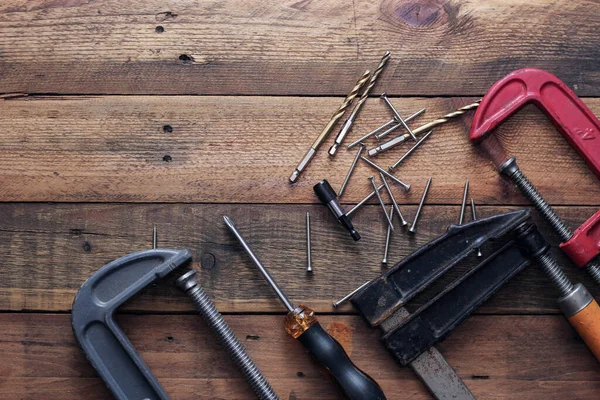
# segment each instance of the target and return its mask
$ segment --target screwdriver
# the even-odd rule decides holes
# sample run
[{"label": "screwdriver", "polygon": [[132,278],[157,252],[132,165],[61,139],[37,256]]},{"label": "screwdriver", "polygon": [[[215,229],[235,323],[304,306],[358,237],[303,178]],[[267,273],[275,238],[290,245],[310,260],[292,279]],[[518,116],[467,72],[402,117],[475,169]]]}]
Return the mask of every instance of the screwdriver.
[{"label": "screwdriver", "polygon": [[354,365],[340,344],[322,328],[314,314],[313,310],[304,305],[294,306],[282,291],[237,229],[229,217],[223,216],[225,223],[240,243],[277,295],[288,311],[284,321],[284,325],[286,332],[299,341],[312,353],[314,357],[330,371],[348,398],[352,400],[386,400],[384,393],[378,384],[370,377]]}]

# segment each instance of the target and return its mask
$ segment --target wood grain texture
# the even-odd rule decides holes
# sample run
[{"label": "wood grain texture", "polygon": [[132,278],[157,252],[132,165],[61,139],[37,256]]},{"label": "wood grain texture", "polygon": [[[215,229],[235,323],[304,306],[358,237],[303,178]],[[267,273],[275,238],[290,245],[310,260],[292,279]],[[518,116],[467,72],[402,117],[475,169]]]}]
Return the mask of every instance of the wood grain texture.
[{"label": "wood grain texture", "polygon": [[[600,390],[599,365],[562,316],[474,316],[454,331],[438,348],[478,398],[562,399],[568,391],[570,398],[591,398]],[[70,331],[69,315],[29,314],[2,314],[0,320],[5,332],[0,347],[4,357],[0,358],[0,389],[7,400],[27,398],[48,399],[111,398],[82,353]],[[142,357],[174,399],[250,399],[254,396],[240,374],[200,317],[189,315],[130,316],[125,314],[117,319]],[[281,316],[247,316],[225,317],[265,376],[282,399],[342,399],[329,377],[282,328]],[[420,381],[409,369],[398,366],[378,341],[378,332],[369,328],[356,316],[322,316],[320,321],[344,346],[355,363],[378,381],[390,400],[407,398],[422,399],[430,398]]]},{"label": "wood grain texture", "polygon": [[595,67],[600,59],[599,6],[595,1],[513,1],[379,0],[334,1],[324,2],[285,0],[175,2],[131,0],[88,1],[84,0],[6,0],[0,7],[0,85],[2,92],[104,94],[264,94],[342,95],[347,92],[356,78],[367,68],[374,68],[384,51],[391,50],[393,58],[382,78],[382,88],[393,94],[454,95],[481,95],[497,80],[513,70],[527,66],[546,69],[558,75],[581,95],[599,95],[600,75]]},{"label": "wood grain texture", "polygon": [[[4,255],[3,278],[0,282],[0,310],[69,311],[78,287],[103,265],[128,253],[150,248],[153,223],[158,226],[160,248],[191,248],[194,256],[193,266],[200,271],[201,284],[222,312],[284,312],[283,307],[222,222],[222,215],[229,215],[291,300],[310,305],[319,312],[334,312],[331,303],[383,271],[381,264],[386,228],[379,205],[367,206],[356,214],[353,221],[364,239],[355,243],[324,206],[265,205],[129,204],[4,204],[0,209],[0,254]],[[558,294],[546,277],[533,266],[518,276],[478,311],[486,313],[558,313],[555,302]],[[459,206],[429,206],[425,205],[415,238],[399,230],[392,238],[389,260],[393,264],[445,231],[446,227],[458,220]],[[191,302],[166,282],[148,290],[129,305],[130,310],[163,312],[192,310]],[[575,268],[556,248],[554,252],[573,280],[582,282],[595,295],[600,295],[598,287],[585,272]],[[576,226],[596,210],[591,207],[557,207],[569,226]],[[305,212],[311,212],[313,275],[306,275]],[[510,208],[481,206],[479,217],[489,216],[506,211]],[[534,213],[535,220],[551,244],[559,241]],[[405,215],[411,220],[417,206],[405,206]],[[425,295],[411,303],[415,306],[430,298]],[[341,312],[356,312],[349,304]]]},{"label": "wood grain texture", "polygon": [[[157,97],[129,96],[23,98],[0,102],[0,123],[4,127],[0,147],[0,201],[139,202],[312,203],[317,202],[311,186],[326,177],[336,189],[340,186],[356,151],[342,149],[332,161],[326,151],[333,137],[326,143],[297,183],[291,186],[287,179],[340,102],[339,98],[259,97]],[[467,118],[441,126],[397,171],[396,175],[414,186],[410,192],[396,195],[402,203],[417,203],[428,176],[434,176],[428,202],[454,205],[460,203],[465,177],[471,181],[471,195],[480,204],[529,204],[511,185],[500,178],[486,157],[468,142],[467,133],[470,122]],[[540,112],[531,106],[508,121],[497,132],[509,154],[517,156],[521,168],[551,204],[600,204],[600,185],[598,180]],[[405,115],[427,106],[427,113],[419,121],[425,123],[475,99],[441,99],[404,98],[392,100]],[[390,119],[390,112],[379,99],[370,99],[363,109],[347,143]],[[352,178],[343,199],[347,203],[357,202],[372,190],[366,177],[376,172],[361,162]],[[373,159],[385,168],[399,158],[412,144],[407,143]],[[600,114],[600,99],[585,99],[593,111]]]}]

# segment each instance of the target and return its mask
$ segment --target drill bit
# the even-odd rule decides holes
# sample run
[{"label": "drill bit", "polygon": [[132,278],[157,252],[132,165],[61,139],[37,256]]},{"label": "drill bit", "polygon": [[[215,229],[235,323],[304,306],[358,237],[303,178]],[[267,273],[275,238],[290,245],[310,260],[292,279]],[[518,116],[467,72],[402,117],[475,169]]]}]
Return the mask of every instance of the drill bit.
[{"label": "drill bit", "polygon": [[[417,128],[412,131],[416,135],[428,131],[437,126],[445,123],[464,114],[470,110],[477,108],[482,100],[478,100],[478,101],[460,108],[437,119]],[[403,134],[379,146],[368,151],[369,156],[374,156],[384,151],[394,147],[408,139],[411,135],[407,134]]]},{"label": "drill bit", "polygon": [[359,100],[341,129],[336,138],[333,145],[329,148],[329,155],[333,157],[336,153],[338,148],[348,133],[361,108],[367,99],[371,90],[376,83],[380,74],[390,58],[390,52],[386,51],[379,64],[371,76],[368,85],[364,90]]},{"label": "drill bit", "polygon": [[466,206],[466,201],[468,193],[469,187],[469,182],[467,178],[464,188],[461,206],[459,217],[458,225],[462,225],[463,224]]},{"label": "drill bit", "polygon": [[[358,139],[354,142],[347,146],[347,150],[357,145],[372,136],[375,135],[376,138],[382,137],[386,135],[396,129],[397,129],[403,125],[394,118],[383,125],[377,128],[369,133]],[[419,116],[426,111],[426,108],[423,108],[403,120],[406,122],[408,122]],[[376,135],[378,132],[386,128],[391,125],[395,125],[378,135]]]},{"label": "drill bit", "polygon": [[354,99],[357,97],[359,91],[369,79],[370,75],[370,71],[368,69],[359,79],[352,90],[346,97],[336,113],[332,117],[321,133],[313,143],[290,177],[290,182],[295,182],[299,176],[314,156],[319,148],[328,136],[334,127],[341,118]]}]

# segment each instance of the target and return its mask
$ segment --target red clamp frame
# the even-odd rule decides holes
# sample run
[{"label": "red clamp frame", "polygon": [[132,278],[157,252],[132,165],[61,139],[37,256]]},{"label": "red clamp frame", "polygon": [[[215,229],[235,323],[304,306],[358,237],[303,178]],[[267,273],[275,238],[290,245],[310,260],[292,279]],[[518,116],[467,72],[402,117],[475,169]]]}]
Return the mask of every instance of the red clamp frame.
[{"label": "red clamp frame", "polygon": [[[468,138],[475,144],[483,140],[497,127],[526,104],[533,103],[545,114],[572,147],[576,150],[596,176],[600,178],[600,121],[566,84],[550,73],[539,69],[525,68],[513,72],[495,83],[484,97],[475,114]],[[572,237],[560,246],[580,268],[600,253],[600,210],[577,229]]]}]

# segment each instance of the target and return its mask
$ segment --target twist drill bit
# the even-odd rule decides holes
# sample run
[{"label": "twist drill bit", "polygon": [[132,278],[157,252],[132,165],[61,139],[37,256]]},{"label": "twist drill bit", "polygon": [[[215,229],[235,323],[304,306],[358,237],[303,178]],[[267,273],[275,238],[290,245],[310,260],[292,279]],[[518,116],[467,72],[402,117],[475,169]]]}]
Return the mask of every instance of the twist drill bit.
[{"label": "twist drill bit", "polygon": [[342,104],[330,120],[321,133],[313,143],[290,177],[290,182],[295,182],[299,176],[309,163],[316,153],[316,152],[336,125],[352,102],[357,96],[359,91],[369,79],[370,75],[370,71],[368,69],[359,79],[349,94],[347,95]]},{"label": "twist drill bit", "polygon": [[371,76],[368,85],[364,90],[359,100],[341,129],[336,138],[333,145],[329,148],[329,155],[333,157],[336,153],[338,148],[348,133],[361,108],[366,101],[371,90],[376,83],[380,74],[387,63],[391,55],[389,51],[387,51],[382,58],[379,64]]},{"label": "twist drill bit", "polygon": [[[464,114],[469,111],[478,107],[481,101],[480,99],[478,101],[460,108],[437,119],[417,128],[412,131],[415,135],[428,131],[437,126],[445,123]],[[394,147],[402,143],[411,136],[408,134],[403,134],[379,146],[368,151],[368,156],[374,156],[384,151]]]}]

